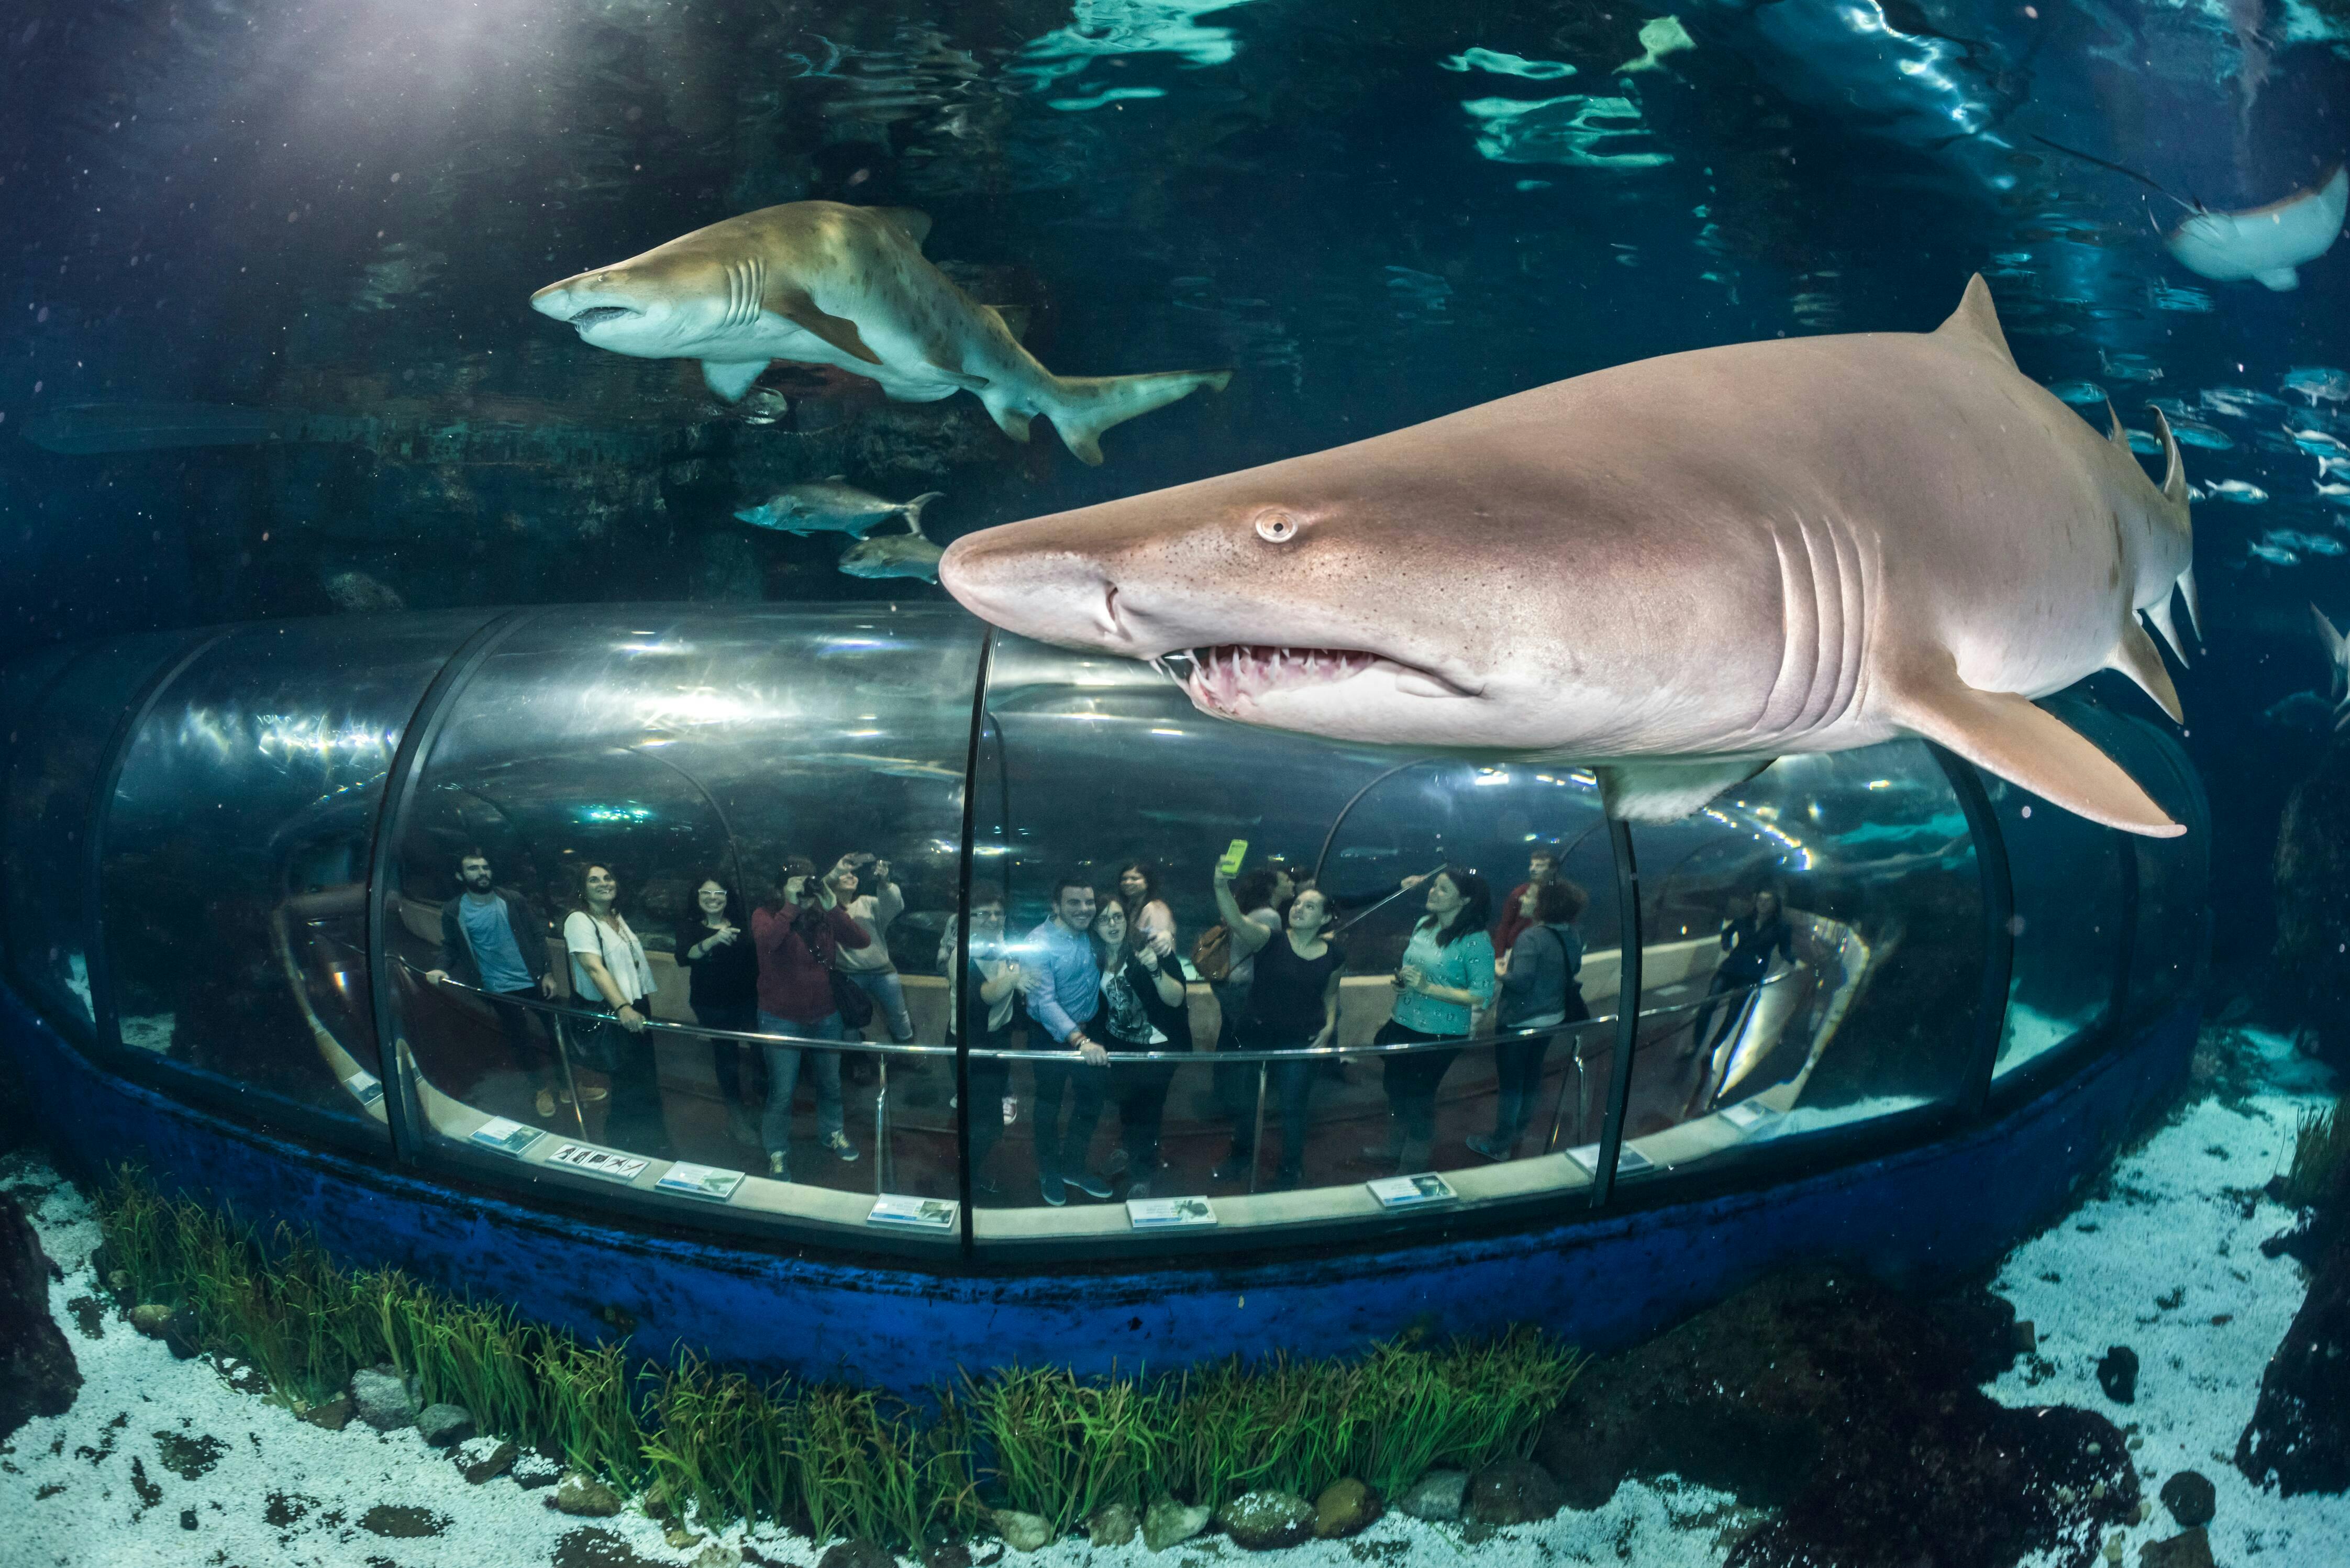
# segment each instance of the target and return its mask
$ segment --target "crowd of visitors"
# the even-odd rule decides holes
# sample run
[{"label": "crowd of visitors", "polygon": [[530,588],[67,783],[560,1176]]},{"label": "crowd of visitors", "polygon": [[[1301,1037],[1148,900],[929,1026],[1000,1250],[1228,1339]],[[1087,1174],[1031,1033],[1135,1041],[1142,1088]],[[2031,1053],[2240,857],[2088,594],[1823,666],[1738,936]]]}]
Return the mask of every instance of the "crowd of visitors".
[{"label": "crowd of visitors", "polygon": [[[1484,1158],[1513,1158],[1534,1117],[1552,1030],[1589,1017],[1580,992],[1582,890],[1559,875],[1555,851],[1538,847],[1523,880],[1499,903],[1477,870],[1455,864],[1352,896],[1303,882],[1283,864],[1219,865],[1211,886],[1218,919],[1186,951],[1154,865],[1129,859],[1105,877],[1076,871],[1054,880],[1045,921],[1014,937],[1001,891],[973,888],[967,944],[950,919],[936,951],[968,1044],[969,1156],[979,1197],[1006,1199],[991,1164],[1008,1127],[1027,1116],[1039,1202],[1147,1197],[1165,1179],[1160,1139],[1171,1083],[1193,1040],[1191,981],[1201,981],[1218,1006],[1216,1054],[1278,1054],[1276,1060],[1217,1062],[1212,1102],[1231,1125],[1230,1142],[1210,1179],[1280,1191],[1305,1182],[1312,1095],[1337,1042],[1348,915],[1414,893],[1422,906],[1391,975],[1393,1007],[1378,1032],[1385,1123],[1353,1162],[1373,1175],[1428,1168],[1441,1083],[1471,1039],[1492,1030],[1497,1085],[1493,1127],[1467,1141]],[[755,908],[722,871],[702,877],[674,940],[693,1019],[704,1029],[730,1136],[762,1151],[768,1176],[792,1179],[794,1106],[804,1076],[813,1091],[816,1148],[841,1166],[861,1158],[843,1113],[844,1046],[880,1034],[910,1044],[917,1028],[887,938],[907,904],[887,858],[860,850],[820,871],[806,857],[786,857]],[[621,889],[610,865],[581,865],[560,929],[570,980],[567,1008],[526,1006],[558,994],[542,915],[518,890],[497,883],[487,853],[469,848],[457,860],[457,894],[442,906],[440,960],[428,979],[461,981],[485,992],[544,1121],[608,1096],[602,1138],[634,1154],[671,1154],[648,1022],[657,981],[644,945],[621,911]],[[1777,937],[1767,917],[1723,936],[1742,975]],[[1100,1160],[1094,1152],[1104,1113],[1115,1106],[1119,1135]],[[1279,1152],[1269,1179],[1258,1166],[1261,1128]],[[1005,1052],[1027,1067],[1023,1103]],[[570,1066],[586,1067],[609,1085],[587,1086]]]}]

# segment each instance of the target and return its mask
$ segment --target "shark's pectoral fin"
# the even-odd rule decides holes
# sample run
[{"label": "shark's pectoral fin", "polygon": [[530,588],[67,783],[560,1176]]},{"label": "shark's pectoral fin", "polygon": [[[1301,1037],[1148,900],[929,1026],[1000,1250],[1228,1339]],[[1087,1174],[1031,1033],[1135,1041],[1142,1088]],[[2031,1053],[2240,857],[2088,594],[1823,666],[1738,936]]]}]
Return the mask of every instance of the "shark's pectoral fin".
[{"label": "shark's pectoral fin", "polygon": [[808,295],[803,292],[778,296],[768,302],[767,307],[847,356],[878,366],[884,362],[864,341],[854,321],[822,311]]},{"label": "shark's pectoral fin", "polygon": [[2018,694],[1978,691],[1963,684],[1945,654],[1938,669],[1921,668],[1889,684],[1884,694],[1888,715],[1904,729],[1946,747],[1981,768],[2072,813],[2111,827],[2151,836],[2178,836],[2185,832],[2127,774],[2088,740]]},{"label": "shark's pectoral fin", "polygon": [[2133,620],[2126,627],[2105,667],[2126,674],[2165,711],[2174,722],[2184,724],[2183,711],[2174,685],[2164,664],[2158,649],[2144,629]]},{"label": "shark's pectoral fin", "polygon": [[1776,758],[1749,756],[1687,763],[1616,762],[1594,766],[1605,812],[1609,818],[1655,822],[1674,821],[1690,815],[1726,790],[1749,780],[1769,766]]},{"label": "shark's pectoral fin", "polygon": [[2255,272],[2252,278],[2272,291],[2285,292],[2296,290],[2300,282],[2296,267],[2288,266]]},{"label": "shark's pectoral fin", "polygon": [[735,362],[702,360],[702,367],[705,382],[715,394],[729,402],[739,401],[770,363],[766,358]]}]

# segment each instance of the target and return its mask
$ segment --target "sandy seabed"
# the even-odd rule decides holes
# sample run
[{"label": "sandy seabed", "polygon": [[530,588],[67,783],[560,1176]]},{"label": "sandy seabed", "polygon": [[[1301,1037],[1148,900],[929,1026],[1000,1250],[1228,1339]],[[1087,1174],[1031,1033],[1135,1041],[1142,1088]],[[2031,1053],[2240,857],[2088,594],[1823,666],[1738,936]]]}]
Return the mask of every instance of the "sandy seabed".
[{"label": "sandy seabed", "polygon": [[[415,1430],[325,1432],[231,1385],[209,1356],[182,1363],[109,1311],[99,1338],[87,1337],[68,1303],[99,1294],[87,1261],[100,1239],[87,1199],[44,1165],[20,1157],[0,1166],[0,1186],[16,1192],[65,1277],[50,1298],[86,1379],[73,1411],[29,1422],[0,1452],[0,1568],[536,1568],[562,1562],[583,1568],[624,1556],[583,1551],[582,1532],[603,1532],[646,1563],[691,1565],[706,1548],[671,1549],[660,1525],[634,1512],[598,1521],[565,1517],[509,1479],[469,1486],[445,1452],[428,1449]],[[2327,1097],[2328,1077],[2272,1036],[2240,1033],[2233,1093],[2190,1099],[2065,1219],[2008,1256],[1993,1287],[2037,1326],[2041,1349],[1989,1386],[2008,1405],[2067,1402],[2104,1412],[2130,1432],[2148,1498],[2177,1469],[2196,1469],[2219,1490],[2210,1541],[2222,1568],[2350,1566],[2350,1496],[2282,1498],[2251,1486],[2231,1464],[2236,1441],[2254,1406],[2262,1370],[2304,1295],[2299,1265],[2259,1251],[2293,1217],[2260,1193],[2289,1158],[2296,1115]],[[1466,1542],[1459,1529],[1389,1515],[1360,1537],[1258,1556],[1211,1537],[1153,1554],[1139,1544],[1098,1551],[1076,1538],[1003,1563],[1066,1568],[1187,1568],[1253,1559],[1301,1567],[1471,1563],[1492,1568],[1579,1563],[1690,1568],[1719,1563],[1757,1515],[1725,1494],[1669,1479],[1624,1484],[1607,1506]],[[2110,1345],[2128,1345],[2141,1358],[2136,1404],[2117,1407],[2098,1387],[2094,1367]],[[739,1528],[715,1539],[778,1563],[814,1564],[822,1545],[778,1531],[745,1535]],[[437,1534],[386,1537],[368,1525],[381,1507],[429,1512]],[[2178,1529],[2158,1503],[2145,1523],[2117,1533],[2126,1561]]]}]

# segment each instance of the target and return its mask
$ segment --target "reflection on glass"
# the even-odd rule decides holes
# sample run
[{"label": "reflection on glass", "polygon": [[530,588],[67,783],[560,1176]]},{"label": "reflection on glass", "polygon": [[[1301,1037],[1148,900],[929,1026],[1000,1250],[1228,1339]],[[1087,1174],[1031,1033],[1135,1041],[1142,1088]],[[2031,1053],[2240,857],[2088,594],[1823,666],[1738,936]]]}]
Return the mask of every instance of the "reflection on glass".
[{"label": "reflection on glass", "polygon": [[1945,776],[1923,746],[1899,742],[1853,753],[1789,758],[1680,823],[1635,826],[1634,839],[1644,888],[1643,1002],[1619,1176],[1659,1175],[1808,1134],[1950,1102],[1965,1083],[1982,960],[1979,877],[1965,819]]},{"label": "reflection on glass", "polygon": [[9,712],[15,738],[8,760],[5,890],[7,950],[14,980],[45,1010],[87,1036],[94,1021],[87,951],[88,825],[105,752],[124,708],[145,680],[182,645],[179,638],[147,638],[84,652],[58,670],[44,659],[11,671]]},{"label": "reflection on glass", "polygon": [[[954,1199],[958,1173],[945,934],[953,911],[980,628],[955,609],[775,607],[650,615],[642,610],[533,618],[500,642],[452,697],[394,844],[389,933],[396,1005],[420,1122],[450,1145],[585,1177],[849,1227],[890,1222],[952,1239],[933,1210],[876,1213],[878,1199]],[[473,981],[468,920],[528,951],[491,986]],[[474,855],[486,863],[506,921],[469,909],[464,867]],[[858,1051],[864,1041],[928,1048],[929,1054]]]},{"label": "reflection on glass", "polygon": [[360,641],[329,623],[296,623],[240,630],[205,651],[161,692],[126,750],[106,832],[101,907],[121,1044],[156,1064],[325,1114],[359,1142],[380,1145],[386,1119],[365,950],[365,893],[376,813],[399,737],[433,674],[485,616],[459,613],[411,617]]},{"label": "reflection on glass", "polygon": [[[2085,1037],[2106,1023],[2110,1010],[2124,932],[2121,919],[2124,846],[2117,834],[2040,801],[2012,784],[1986,774],[1984,781],[2006,841],[2013,888],[2014,954],[2005,1028],[1994,1071],[2001,1077]],[[2112,744],[2106,713],[2095,707],[2058,699],[2046,705],[2100,744]]]}]

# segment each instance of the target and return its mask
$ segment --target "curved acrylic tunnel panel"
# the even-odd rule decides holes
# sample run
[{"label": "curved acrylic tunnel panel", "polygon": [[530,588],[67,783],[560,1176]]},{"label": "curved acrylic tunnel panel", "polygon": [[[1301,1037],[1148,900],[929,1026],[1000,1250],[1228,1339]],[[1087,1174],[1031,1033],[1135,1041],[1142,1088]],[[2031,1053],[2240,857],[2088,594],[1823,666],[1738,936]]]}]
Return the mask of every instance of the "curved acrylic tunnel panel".
[{"label": "curved acrylic tunnel panel", "polygon": [[105,828],[101,910],[121,1043],[133,1059],[318,1113],[362,1141],[380,1141],[384,1117],[366,955],[365,910],[369,853],[388,771],[405,725],[441,665],[487,617],[479,611],[413,616],[362,629],[315,622],[241,630],[208,649],[163,690],[127,749]]},{"label": "curved acrylic tunnel panel", "polygon": [[[2004,1033],[1996,1061],[1995,1076],[2003,1078],[2042,1058],[2085,1042],[2109,1021],[2128,930],[2124,906],[2127,837],[2050,805],[2018,786],[1984,773],[1983,783],[2001,824],[2014,888],[2014,955]],[[2106,713],[2087,701],[2059,696],[2040,704],[2110,752],[2115,748]]]},{"label": "curved acrylic tunnel panel", "polygon": [[[1388,1143],[1399,1101],[1415,1123],[1424,1102],[1432,1123],[1418,1170],[1448,1170],[1461,1201],[1517,1199],[1584,1185],[1562,1160],[1492,1165],[1463,1142],[1492,1121],[1498,1072],[1491,1042],[1376,1059],[1245,1062],[1228,1055],[1308,1047],[1323,1022],[1341,1047],[1370,1045],[1392,1020],[1395,973],[1429,897],[1422,878],[1451,865],[1487,873],[1494,899],[1523,879],[1534,845],[1561,849],[1569,875],[1596,891],[1581,933],[1595,947],[1615,944],[1612,861],[1589,778],[1540,768],[1496,768],[1284,734],[1202,715],[1161,675],[1125,660],[1092,659],[1001,637],[993,663],[976,789],[974,906],[989,888],[1009,908],[1005,945],[982,961],[1045,963],[1055,884],[1066,874],[1090,884],[1098,903],[1118,896],[1127,862],[1144,862],[1174,929],[1174,958],[1187,965],[1180,1020],[1126,1017],[1115,987],[1087,1033],[1131,1042],[1164,1033],[1180,1064],[1077,1063],[1015,1061],[981,1087],[982,1061],[972,1062],[975,1111],[1001,1100],[1010,1121],[972,1137],[982,1245],[1077,1236],[1147,1243],[1150,1232],[1121,1206],[1086,1203],[1078,1180],[1139,1179],[1152,1200],[1207,1199],[1224,1231],[1343,1220],[1377,1221],[1385,1211],[1365,1181],[1383,1173],[1362,1151]],[[1326,893],[1344,964],[1336,989],[1285,1010],[1258,989],[1256,954],[1212,983],[1187,966],[1201,935],[1219,921],[1213,869],[1235,839],[1247,842],[1234,896],[1253,908],[1282,893],[1275,877]],[[1540,1156],[1582,1104],[1574,1042],[1544,1037],[1545,1059],[1513,1064],[1533,1082],[1523,1153]],[[1004,1024],[1004,1044],[1058,1054],[1065,1049],[1033,1005]],[[1052,1171],[1066,1179],[1061,1209],[1045,1198]],[[1468,944],[1491,953],[1483,921]]]},{"label": "curved acrylic tunnel panel", "polygon": [[[393,839],[385,938],[399,1029],[415,1064],[416,1114],[445,1151],[527,1168],[534,1179],[576,1179],[557,1156],[567,1144],[623,1152],[645,1164],[603,1162],[599,1174],[652,1190],[676,1161],[752,1175],[735,1210],[863,1228],[878,1192],[951,1199],[958,1184],[951,1055],[915,1058],[709,1039],[697,1026],[830,1042],[837,1030],[827,977],[805,965],[753,1002],[746,978],[679,964],[705,935],[695,891],[708,878],[730,891],[737,950],[773,976],[788,919],[766,910],[786,856],[805,856],[822,870],[858,856],[857,897],[903,902],[903,913],[862,905],[880,930],[851,961],[869,967],[858,981],[879,1001],[867,1035],[943,1046],[951,1042],[939,945],[958,896],[963,781],[983,628],[952,608],[596,609],[532,618],[498,642],[447,701]],[[577,1016],[607,1000],[568,950],[576,937],[626,994],[646,993],[654,1026],[639,1035]],[[615,878],[625,931],[588,919],[581,877],[593,866]],[[507,925],[478,924],[489,898],[464,898],[456,872],[469,850],[482,853]],[[527,979],[513,987],[515,961],[547,977],[560,1008],[549,1010]],[[784,1156],[789,1180],[768,1180],[773,1155]],[[432,970],[449,971],[461,985],[433,985]]]},{"label": "curved acrylic tunnel panel", "polygon": [[8,763],[5,889],[8,951],[14,978],[45,1010],[87,1043],[95,1023],[88,965],[88,828],[109,742],[141,687],[194,639],[186,634],[161,634],[90,647],[47,681],[26,681],[12,693],[11,725],[14,734]]},{"label": "curved acrylic tunnel panel", "polygon": [[[1951,1106],[1967,1085],[1984,955],[1981,880],[1974,843],[1948,777],[1923,744],[1901,741],[1854,752],[1785,758],[1684,821],[1633,828],[1643,895],[1643,1019],[1636,1048],[1619,1177],[1643,1179],[1779,1148],[1802,1137]],[[1783,899],[1783,921],[1769,913]]]}]

